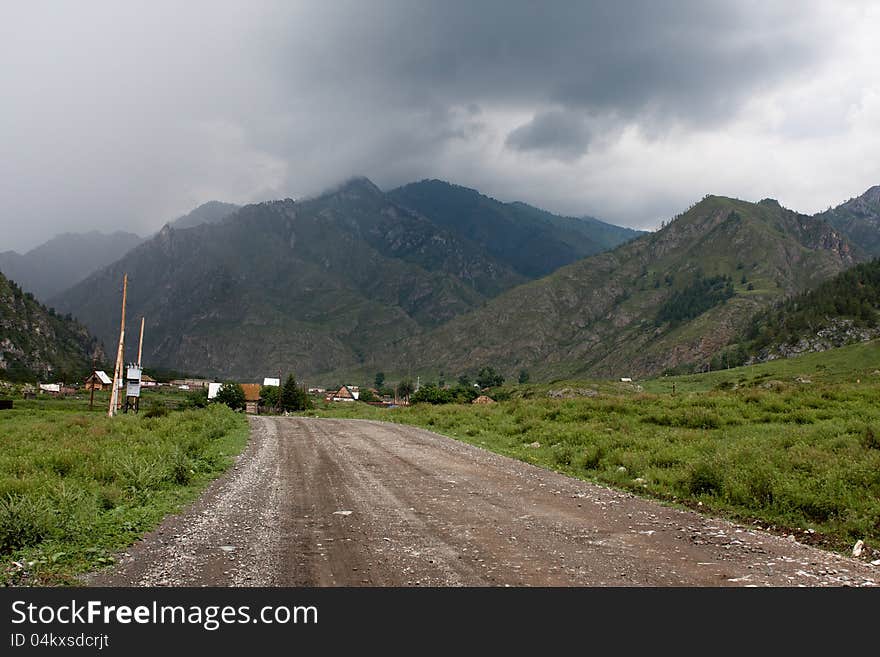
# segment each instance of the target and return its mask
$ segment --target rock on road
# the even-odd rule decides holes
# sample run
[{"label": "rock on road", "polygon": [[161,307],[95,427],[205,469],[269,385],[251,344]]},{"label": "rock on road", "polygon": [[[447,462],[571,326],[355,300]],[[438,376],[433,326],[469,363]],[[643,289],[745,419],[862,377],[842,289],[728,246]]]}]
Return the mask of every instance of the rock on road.
[{"label": "rock on road", "polygon": [[87,584],[109,586],[504,586],[806,586],[875,585],[876,568],[754,529],[668,507],[532,466],[418,428],[371,421],[251,416],[251,442],[232,468],[182,514],[170,517],[122,556],[116,566],[84,578]]}]

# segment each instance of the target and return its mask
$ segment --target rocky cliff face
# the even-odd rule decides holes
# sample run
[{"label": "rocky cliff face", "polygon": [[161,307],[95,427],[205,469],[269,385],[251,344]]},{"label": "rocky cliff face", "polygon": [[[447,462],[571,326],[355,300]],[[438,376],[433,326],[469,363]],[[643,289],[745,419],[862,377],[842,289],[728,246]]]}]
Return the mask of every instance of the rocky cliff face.
[{"label": "rocky cliff face", "polygon": [[815,216],[825,220],[837,229],[860,251],[872,257],[880,257],[880,185],[871,188],[859,197],[853,198],[837,207]]},{"label": "rocky cliff face", "polygon": [[751,364],[784,358],[794,357],[808,353],[822,352],[830,349],[873,340],[880,337],[880,326],[858,326],[854,320],[841,318],[830,318],[827,326],[810,335],[804,336],[796,341],[775,345],[761,349],[756,355],[748,360],[747,364]]},{"label": "rocky cliff face", "polygon": [[46,380],[67,382],[80,379],[89,371],[93,356],[102,362],[104,357],[102,348],[83,326],[69,317],[64,317],[38,303],[31,294],[23,291],[17,284],[0,274],[0,378],[22,381]]}]

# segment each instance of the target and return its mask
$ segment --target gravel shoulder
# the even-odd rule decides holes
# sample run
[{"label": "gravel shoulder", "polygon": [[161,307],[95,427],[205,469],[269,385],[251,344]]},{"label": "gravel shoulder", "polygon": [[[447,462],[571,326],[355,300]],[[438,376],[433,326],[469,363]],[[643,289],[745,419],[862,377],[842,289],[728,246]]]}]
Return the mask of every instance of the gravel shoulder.
[{"label": "gravel shoulder", "polygon": [[120,557],[119,564],[83,578],[86,584],[105,586],[854,586],[877,585],[878,568],[759,530],[673,508],[542,469],[417,428],[371,421],[251,416],[251,442],[228,473],[212,484],[199,500],[182,513],[169,518]]}]

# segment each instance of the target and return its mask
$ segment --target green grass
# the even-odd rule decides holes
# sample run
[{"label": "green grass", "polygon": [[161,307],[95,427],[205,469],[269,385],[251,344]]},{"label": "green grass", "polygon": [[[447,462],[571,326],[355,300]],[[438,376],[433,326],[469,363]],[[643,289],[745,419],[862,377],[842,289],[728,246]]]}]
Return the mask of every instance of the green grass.
[{"label": "green grass", "polygon": [[[310,414],[338,417],[364,417],[419,426],[506,455],[573,476],[736,519],[754,521],[785,532],[812,529],[809,539],[834,549],[845,550],[858,538],[877,547],[880,535],[880,377],[843,383],[843,361],[853,363],[859,349],[826,358],[830,382],[763,387],[761,383],[732,390],[712,390],[718,383],[714,376],[703,382],[691,377],[677,395],[635,392],[616,383],[578,385],[601,390],[597,397],[562,400],[548,399],[542,386],[525,386],[509,400],[493,405],[416,406],[389,410],[359,404],[326,406]],[[794,363],[774,363],[773,376],[799,371]],[[749,378],[766,381],[764,368],[748,369]]]},{"label": "green grass", "polygon": [[130,414],[107,418],[103,409],[87,412],[88,401],[72,399],[47,401],[40,400],[15,401],[15,408],[0,413],[0,584],[51,585],[76,583],[76,575],[113,562],[113,556],[159,523],[163,517],[193,500],[208,483],[225,471],[247,442],[247,418],[219,405],[200,410],[173,411],[156,417]]},{"label": "green grass", "polygon": [[[777,382],[769,385],[779,387],[780,382],[784,387],[835,384],[875,385],[880,383],[880,342],[876,340],[817,353],[809,353],[798,357],[771,361],[751,366],[727,369],[703,374],[662,377],[640,382],[645,391],[659,393],[671,392],[674,383],[677,392],[694,392],[725,388],[762,386],[772,381]],[[809,384],[798,382],[798,378],[808,380]]]}]

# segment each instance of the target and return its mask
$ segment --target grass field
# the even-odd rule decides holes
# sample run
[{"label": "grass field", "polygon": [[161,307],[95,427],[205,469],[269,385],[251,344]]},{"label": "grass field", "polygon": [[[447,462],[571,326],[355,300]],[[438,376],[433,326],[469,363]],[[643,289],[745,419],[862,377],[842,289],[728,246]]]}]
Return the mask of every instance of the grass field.
[{"label": "grass field", "polygon": [[837,384],[880,384],[880,342],[872,341],[817,353],[805,354],[795,358],[781,359],[746,367],[732,368],[696,375],[686,375],[653,379],[640,383],[645,390],[651,392],[670,392],[675,382],[677,392],[689,392],[763,384],[772,381],[788,385],[798,385],[798,377],[816,385]]},{"label": "grass field", "polygon": [[[742,520],[753,521],[838,550],[846,550],[859,538],[877,550],[880,544],[880,375],[876,375],[878,346],[871,344],[785,361],[691,377],[676,377],[677,394],[672,395],[670,378],[629,384],[587,382],[505,388],[502,393],[511,399],[492,405],[416,406],[389,410],[358,404],[326,405],[310,414],[340,417],[365,417],[421,426],[466,442],[563,473]],[[595,390],[596,396],[553,400],[546,393],[562,385]]]},{"label": "grass field", "polygon": [[[246,417],[219,405],[205,409],[166,412],[131,414],[107,418],[105,402],[89,413],[87,396],[83,399],[49,400],[16,400],[14,409],[0,412],[0,584],[51,585],[76,583],[76,575],[111,562],[114,553],[125,548],[164,517],[197,497],[200,491],[230,465],[233,456],[243,450],[248,435]],[[169,400],[157,395],[150,406],[163,406]]]}]

